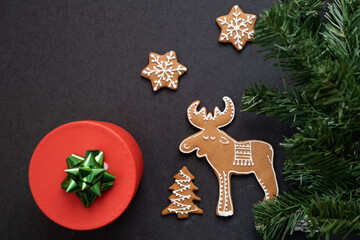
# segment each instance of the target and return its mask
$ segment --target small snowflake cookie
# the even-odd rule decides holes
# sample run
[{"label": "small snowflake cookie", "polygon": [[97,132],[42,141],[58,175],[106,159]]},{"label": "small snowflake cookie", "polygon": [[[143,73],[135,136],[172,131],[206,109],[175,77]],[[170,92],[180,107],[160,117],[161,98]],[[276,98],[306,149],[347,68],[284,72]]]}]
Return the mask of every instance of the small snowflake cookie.
[{"label": "small snowflake cookie", "polygon": [[162,215],[177,214],[177,218],[181,218],[181,219],[189,217],[189,213],[203,214],[203,210],[196,206],[193,202],[195,200],[200,201],[201,199],[195,195],[193,191],[198,190],[198,188],[192,182],[195,178],[189,171],[185,165],[178,173],[174,176],[175,182],[168,190],[173,190],[171,195],[168,199],[172,202],[169,206],[162,211]]},{"label": "small snowflake cookie", "polygon": [[239,51],[243,48],[247,41],[251,41],[254,33],[254,27],[256,20],[256,15],[250,14],[246,14],[242,11],[238,5],[235,5],[231,10],[228,15],[218,17],[216,20],[217,23],[221,29],[221,32],[219,38],[219,42],[231,42],[235,48]]},{"label": "small snowflake cookie", "polygon": [[167,87],[176,91],[178,87],[178,78],[186,72],[188,69],[177,61],[176,53],[174,51],[170,51],[165,54],[161,55],[151,52],[149,55],[149,63],[147,67],[141,71],[141,75],[146,78],[150,80],[152,84],[153,90],[156,91],[164,87]]}]

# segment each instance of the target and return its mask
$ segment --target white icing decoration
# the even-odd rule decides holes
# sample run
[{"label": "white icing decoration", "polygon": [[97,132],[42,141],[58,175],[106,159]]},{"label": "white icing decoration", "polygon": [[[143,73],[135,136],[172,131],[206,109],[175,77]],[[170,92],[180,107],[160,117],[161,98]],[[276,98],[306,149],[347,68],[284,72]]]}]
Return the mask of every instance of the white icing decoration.
[{"label": "white icing decoration", "polygon": [[219,18],[218,19],[220,25],[226,25],[226,29],[227,33],[222,33],[220,39],[221,41],[225,39],[229,41],[229,37],[234,38],[232,39],[236,40],[234,44],[238,49],[242,49],[242,45],[245,44],[240,40],[244,37],[245,33],[248,37],[249,40],[253,35],[255,31],[249,31],[249,26],[247,25],[253,25],[253,24],[252,20],[256,17],[247,15],[247,19],[239,17],[242,13],[237,5],[234,6],[235,10],[232,14],[233,16],[229,23],[228,21],[227,23],[226,15],[223,19]]},{"label": "white icing decoration", "polygon": [[208,140],[209,138],[209,136],[203,136],[204,140]]},{"label": "white icing decoration", "polygon": [[[182,214],[187,214],[190,212],[198,211],[196,205],[194,210],[190,210],[192,205],[187,205],[180,202],[186,199],[190,199],[192,195],[183,195],[179,193],[190,189],[191,187],[190,183],[192,179],[181,170],[179,171],[180,175],[186,179],[180,180],[176,179],[175,181],[177,185],[181,188],[172,192],[177,198],[173,199],[171,199],[171,201],[175,206],[180,207],[175,209],[169,208],[168,209],[169,212],[181,213]],[[185,184],[185,183],[189,183],[190,184]]]},{"label": "white icing decoration", "polygon": [[143,73],[149,76],[152,74],[154,74],[159,78],[153,82],[157,85],[154,87],[154,91],[158,90],[159,85],[161,88],[162,84],[162,80],[168,83],[168,87],[174,87],[176,90],[177,86],[178,80],[173,80],[175,71],[176,72],[178,72],[179,76],[183,74],[187,69],[187,68],[179,64],[176,69],[173,69],[174,59],[177,59],[174,55],[174,51],[170,51],[168,56],[167,54],[166,57],[167,61],[159,61],[160,56],[150,55],[152,64],[153,63],[154,63],[158,64],[151,69],[148,66],[144,71],[143,69]]},{"label": "white icing decoration", "polygon": [[207,118],[207,120],[215,120],[216,116],[215,114],[214,118],[211,113],[208,113]]},{"label": "white icing decoration", "polygon": [[183,148],[188,149],[191,147],[187,147],[185,143],[184,146],[185,147]]},{"label": "white icing decoration", "polygon": [[260,184],[265,194],[265,197],[267,201],[269,198],[270,200],[268,191],[264,183],[260,181],[262,180],[260,179],[258,179],[258,181]]},{"label": "white icing decoration", "polygon": [[[223,171],[223,176],[219,174],[218,176],[219,178],[219,193],[218,210],[217,212],[219,216],[225,216],[223,217],[231,216],[233,215],[233,211],[231,195],[230,190],[228,186],[229,179],[229,175],[227,174]],[[224,208],[221,210],[222,206]],[[224,206],[222,205],[223,203],[224,205]]]},{"label": "white icing decoration", "polygon": [[217,209],[218,207],[218,211],[219,213],[222,205],[223,186],[223,182],[222,177],[219,173],[218,178],[219,176],[219,199]]},{"label": "white icing decoration", "polygon": [[217,137],[210,137],[210,138],[213,142],[216,138]]},{"label": "white icing decoration", "polygon": [[[225,137],[220,137],[222,138],[218,141],[221,143],[226,145],[229,144],[228,138],[227,140]],[[224,142],[224,140],[225,140],[225,141]]]},{"label": "white icing decoration", "polygon": [[235,155],[234,153],[235,158],[233,164],[234,165],[249,166],[254,165],[253,159],[252,158],[251,145],[251,141],[247,142],[236,142],[235,145],[234,149]]},{"label": "white icing decoration", "polygon": [[224,178],[224,200],[225,198],[224,211],[228,210],[227,209],[227,205],[228,201],[227,199],[228,197],[227,184],[228,178],[226,176],[225,172],[223,172]]}]

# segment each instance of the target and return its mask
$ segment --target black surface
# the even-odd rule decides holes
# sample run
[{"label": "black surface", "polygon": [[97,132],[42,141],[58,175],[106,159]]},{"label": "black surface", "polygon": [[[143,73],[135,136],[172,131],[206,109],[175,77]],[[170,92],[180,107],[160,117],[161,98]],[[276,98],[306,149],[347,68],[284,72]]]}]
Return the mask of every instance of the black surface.
[{"label": "black surface", "polygon": [[[272,7],[272,1],[188,1],[146,1],[119,1],[2,1],[0,12],[0,57],[1,61],[0,112],[1,205],[0,221],[1,239],[206,239],[260,239],[254,228],[252,204],[263,199],[263,193],[253,175],[234,176],[232,180],[232,190],[235,212],[234,217],[222,218],[215,215],[218,193],[217,179],[205,159],[198,159],[194,153],[186,155],[179,152],[178,147],[182,140],[197,131],[186,119],[186,109],[191,102],[198,99],[211,112],[216,105],[223,107],[222,96],[232,97],[236,107],[236,116],[232,124],[225,128],[227,133],[239,140],[262,139],[274,145],[276,170],[281,192],[288,187],[281,173],[285,157],[283,149],[279,145],[283,135],[291,135],[292,131],[286,123],[281,124],[271,118],[248,113],[240,113],[241,97],[244,89],[260,80],[272,86],[280,85],[283,74],[268,61],[263,61],[263,54],[258,53],[259,47],[249,42],[243,51],[237,52],[232,45],[217,43],[220,30],[215,21],[216,17],[227,14],[235,3],[247,13],[259,14],[262,10]],[[33,151],[38,143],[49,131],[67,122],[87,119],[106,121],[119,125],[129,131],[139,143],[144,159],[144,173],[142,183],[132,203],[123,215],[109,225],[100,229],[84,232],[66,229],[52,222],[39,209],[33,200],[28,183],[28,166]],[[168,206],[169,187],[173,182],[172,178],[185,164],[196,178],[195,183],[200,189],[197,193],[203,200],[197,205],[204,210],[204,215],[191,215],[188,220],[178,220],[175,215],[161,216],[162,209]],[[140,72],[148,63],[148,55],[150,51],[162,54],[170,50],[176,51],[179,62],[188,67],[188,72],[180,78],[179,90],[162,89],[155,94],[152,90],[150,82],[140,76]],[[287,239],[303,239],[303,234],[297,234]]]}]

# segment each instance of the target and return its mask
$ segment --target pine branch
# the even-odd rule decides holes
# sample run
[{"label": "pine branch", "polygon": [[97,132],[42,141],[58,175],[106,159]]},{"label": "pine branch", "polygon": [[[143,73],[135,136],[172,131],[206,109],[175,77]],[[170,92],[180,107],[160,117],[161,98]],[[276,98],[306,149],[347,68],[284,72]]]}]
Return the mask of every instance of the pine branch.
[{"label": "pine branch", "polygon": [[325,30],[322,34],[324,38],[328,45],[328,48],[333,56],[340,59],[347,58],[349,59],[354,58],[359,59],[359,54],[360,48],[353,48],[359,45],[359,30],[360,12],[358,11],[359,7],[359,1],[349,0],[342,1],[338,0],[335,0],[335,4],[329,5],[329,12],[325,16],[327,20],[325,26]]},{"label": "pine branch", "polygon": [[256,229],[262,234],[264,239],[284,239],[287,234],[291,234],[295,231],[302,231],[307,233],[307,237],[311,237],[324,235],[329,240],[330,234],[337,235],[344,234],[344,238],[359,230],[360,226],[360,207],[359,203],[342,201],[333,199],[334,196],[312,199],[312,194],[301,192],[295,190],[289,193],[284,193],[278,196],[275,203],[268,201],[263,204],[254,205],[254,208]]},{"label": "pine branch", "polygon": [[276,65],[282,67],[284,71],[293,73],[289,76],[291,80],[299,84],[305,84],[311,76],[312,62],[317,61],[322,54],[326,42],[318,36],[323,27],[321,24],[321,19],[318,15],[318,11],[323,8],[323,4],[321,0],[310,0],[306,1],[300,0],[293,1],[280,1],[279,4],[275,4],[272,9],[264,11],[256,25],[255,37],[255,41],[261,45],[268,54],[264,57],[267,59],[272,58],[277,60]]},{"label": "pine branch", "polygon": [[273,8],[264,12],[256,25],[255,42],[261,45],[267,53],[266,58],[276,59],[276,64],[289,74],[286,79],[297,86],[293,89],[284,83],[284,90],[268,88],[261,83],[245,90],[242,102],[243,111],[254,111],[258,113],[273,116],[280,121],[289,121],[298,131],[281,145],[286,149],[287,157],[284,167],[284,172],[287,180],[291,180],[295,189],[287,193],[281,193],[276,199],[275,203],[268,202],[260,203],[254,206],[256,227],[264,239],[281,239],[297,230],[305,232],[307,237],[324,237],[328,240],[330,235],[343,235],[344,240],[351,235],[360,235],[360,40],[360,0],[336,0],[328,5],[328,10],[322,18],[318,13],[325,7],[321,0],[287,0],[274,4]]},{"label": "pine branch", "polygon": [[304,92],[293,88],[284,83],[285,90],[275,90],[268,88],[262,83],[260,81],[260,85],[256,85],[245,90],[242,99],[242,112],[256,111],[259,114],[263,114],[276,117],[280,121],[292,121],[292,126],[297,126],[306,124],[310,120],[317,118],[325,122],[330,122],[334,120],[330,115],[326,113],[326,109],[322,109],[322,106],[315,106],[313,102],[308,99]]}]

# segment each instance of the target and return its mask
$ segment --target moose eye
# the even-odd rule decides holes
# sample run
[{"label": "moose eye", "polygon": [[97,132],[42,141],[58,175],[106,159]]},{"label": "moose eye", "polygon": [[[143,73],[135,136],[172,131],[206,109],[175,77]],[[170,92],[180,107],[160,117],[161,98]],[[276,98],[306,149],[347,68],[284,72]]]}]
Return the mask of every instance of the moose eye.
[{"label": "moose eye", "polygon": [[216,138],[217,137],[210,137],[210,138],[213,142]]},{"label": "moose eye", "polygon": [[204,139],[207,140],[209,139],[209,136],[203,136]]}]

